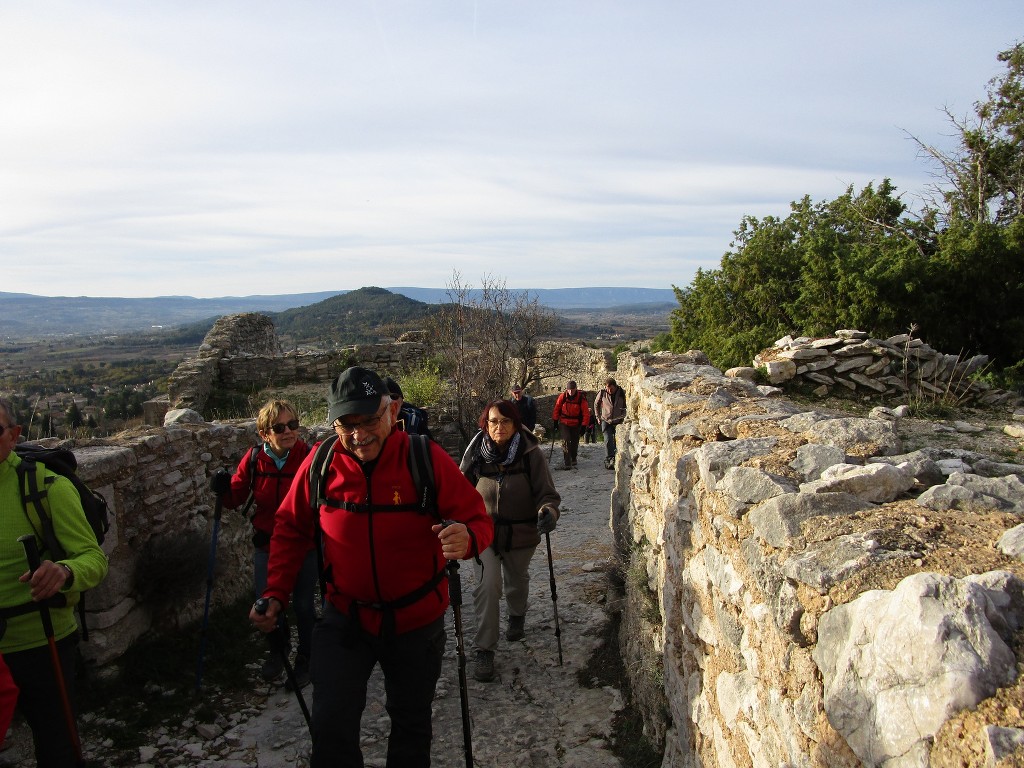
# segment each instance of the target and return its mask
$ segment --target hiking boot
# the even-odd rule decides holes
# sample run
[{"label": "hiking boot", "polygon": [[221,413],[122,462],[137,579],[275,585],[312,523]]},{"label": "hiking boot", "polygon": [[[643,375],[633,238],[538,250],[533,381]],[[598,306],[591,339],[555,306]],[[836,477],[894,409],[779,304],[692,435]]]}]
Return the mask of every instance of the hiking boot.
[{"label": "hiking boot", "polygon": [[510,616],[508,626],[505,637],[509,641],[518,641],[525,637],[525,616]]},{"label": "hiking boot", "polygon": [[262,667],[261,671],[261,675],[264,681],[271,682],[280,677],[284,670],[282,662],[279,656],[275,653],[271,653],[267,658]]},{"label": "hiking boot", "polygon": [[473,678],[479,681],[486,682],[493,680],[495,674],[494,661],[494,651],[477,650],[473,667]]},{"label": "hiking boot", "polygon": [[287,680],[285,684],[285,689],[291,691],[296,688],[301,689],[310,683],[309,665],[309,661],[307,657],[303,655],[297,655],[293,669],[295,682],[296,685],[292,686],[291,680]]}]

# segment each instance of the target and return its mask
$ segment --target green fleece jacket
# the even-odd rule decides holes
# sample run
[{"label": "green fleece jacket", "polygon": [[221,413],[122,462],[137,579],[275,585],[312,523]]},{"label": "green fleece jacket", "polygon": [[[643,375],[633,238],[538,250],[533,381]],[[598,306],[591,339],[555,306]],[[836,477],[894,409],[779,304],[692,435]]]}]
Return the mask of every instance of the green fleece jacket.
[{"label": "green fleece jacket", "polygon": [[[68,606],[50,609],[55,638],[60,639],[73,633],[77,627],[72,606],[78,602],[80,592],[97,586],[107,574],[108,559],[99,546],[82,509],[80,497],[70,480],[56,475],[54,481],[48,485],[48,507],[57,538],[67,552],[66,560],[57,561],[67,565],[74,574],[73,584],[67,594]],[[21,502],[16,468],[22,461],[13,451],[0,465],[0,609],[17,606],[31,601],[29,585],[18,580],[28,569],[24,547],[18,540],[21,535],[35,533]],[[47,644],[39,613],[35,611],[23,615],[8,618],[6,631],[0,641],[0,652],[6,654]],[[37,533],[37,540],[43,560],[48,556]]]}]

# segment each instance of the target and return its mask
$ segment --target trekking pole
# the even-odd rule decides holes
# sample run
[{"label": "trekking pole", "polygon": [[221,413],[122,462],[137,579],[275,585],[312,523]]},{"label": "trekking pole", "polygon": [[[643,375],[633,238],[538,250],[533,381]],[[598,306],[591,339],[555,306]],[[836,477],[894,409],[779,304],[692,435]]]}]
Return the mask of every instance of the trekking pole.
[{"label": "trekking pole", "polygon": [[[48,605],[45,601],[39,601],[39,610],[44,631],[49,647],[54,675],[60,695],[62,708],[69,737],[75,754],[76,764],[84,767],[81,744],[56,643],[54,631]],[[35,538],[32,534],[27,534],[18,538],[25,550],[30,573],[34,573],[40,565],[40,557]]]},{"label": "trekking pole", "polygon": [[454,560],[449,560],[446,566],[449,585],[449,596],[452,607],[456,639],[462,719],[463,723],[464,750],[467,768],[473,768],[471,725],[468,698],[468,689],[465,648],[461,612],[462,600],[461,577],[459,573],[459,563]]},{"label": "trekking pole", "polygon": [[210,551],[208,561],[207,586],[198,660],[196,676],[195,690],[198,694],[201,689],[206,639],[214,576],[218,536],[222,513],[223,505],[222,495],[218,493],[216,497],[213,528]]},{"label": "trekking pole", "polygon": [[[311,733],[311,717],[304,698],[296,679],[294,669],[289,660],[288,655],[290,642],[289,641],[288,627],[282,610],[278,615],[277,623],[274,629],[269,633],[268,638],[272,649],[280,655],[289,683],[294,691],[304,718]],[[265,615],[269,606],[269,598],[261,597],[254,602],[254,609],[257,614]]]},{"label": "trekking pole", "polygon": [[558,653],[558,665],[562,667],[563,661],[560,626],[557,605],[557,594],[549,532],[545,532],[545,538],[547,546],[547,555],[549,568],[551,597],[553,606],[555,629],[555,635],[557,643]]}]

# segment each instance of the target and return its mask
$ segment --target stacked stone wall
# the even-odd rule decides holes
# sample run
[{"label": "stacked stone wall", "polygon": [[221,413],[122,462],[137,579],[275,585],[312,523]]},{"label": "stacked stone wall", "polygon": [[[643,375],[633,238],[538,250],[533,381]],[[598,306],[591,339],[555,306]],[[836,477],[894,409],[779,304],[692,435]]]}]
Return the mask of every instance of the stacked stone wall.
[{"label": "stacked stone wall", "polygon": [[837,392],[929,401],[940,400],[960,404],[997,405],[1021,401],[1019,396],[990,386],[978,377],[989,367],[990,361],[986,355],[965,356],[941,353],[907,333],[882,340],[871,338],[867,332],[856,330],[838,330],[832,337],[818,338],[786,336],[754,358],[754,368],[763,368],[770,383],[787,387],[799,385],[821,397]]},{"label": "stacked stone wall", "polygon": [[619,429],[620,449],[610,515],[623,582],[621,652],[648,737],[665,748],[663,766],[857,766],[995,765],[998,760],[1024,758],[1024,682],[1024,631],[1024,466],[1000,458],[936,447],[904,454],[896,422],[806,410],[772,394],[776,389],[722,374],[700,353],[620,357],[618,378],[628,394],[628,419]]},{"label": "stacked stone wall", "polygon": [[[215,500],[209,488],[209,475],[220,466],[234,467],[246,449],[257,441],[254,421],[222,424],[202,423],[140,429],[111,439],[63,443],[74,450],[82,478],[109,501],[112,523],[103,545],[110,562],[108,578],[85,596],[90,640],[81,645],[86,658],[101,665],[116,659],[136,640],[151,630],[169,630],[187,625],[202,616],[205,602],[207,569],[214,524]],[[232,602],[251,592],[251,528],[238,512],[224,510],[219,527],[213,595],[213,606]]]}]

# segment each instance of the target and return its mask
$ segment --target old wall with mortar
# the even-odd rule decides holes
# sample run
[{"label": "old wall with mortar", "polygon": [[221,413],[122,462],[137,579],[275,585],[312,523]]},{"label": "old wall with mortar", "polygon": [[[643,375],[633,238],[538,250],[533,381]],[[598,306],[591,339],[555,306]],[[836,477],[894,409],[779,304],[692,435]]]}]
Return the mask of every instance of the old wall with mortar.
[{"label": "old wall with mortar", "polygon": [[[248,446],[256,442],[255,422],[199,423],[137,429],[110,439],[62,443],[74,450],[83,479],[107,498],[113,521],[103,546],[111,564],[105,582],[85,595],[90,640],[81,645],[86,658],[101,665],[116,659],[136,640],[150,630],[167,630],[187,625],[203,615],[214,518],[214,497],[209,488],[209,474],[222,465],[234,466]],[[251,592],[251,557],[250,526],[238,512],[224,511],[219,526],[212,597],[214,606],[231,602]]]},{"label": "old wall with mortar", "polygon": [[663,354],[620,358],[617,378],[628,394],[628,419],[622,427],[610,517],[624,582],[621,649],[648,737],[665,747],[664,766],[835,766],[1020,765],[1024,757],[1024,561],[1024,466],[964,451],[922,450],[904,455],[893,421],[810,412],[778,396],[776,389],[722,374],[701,353]]}]

